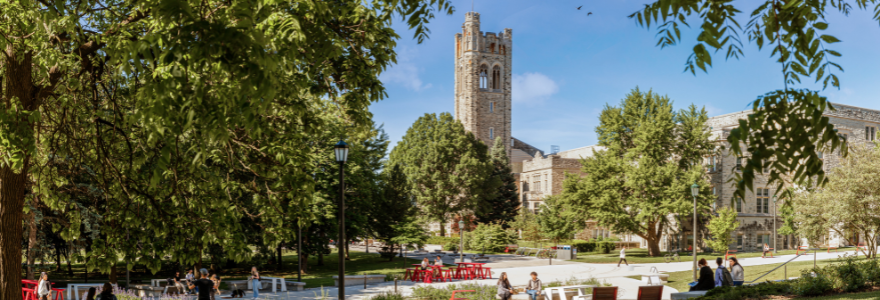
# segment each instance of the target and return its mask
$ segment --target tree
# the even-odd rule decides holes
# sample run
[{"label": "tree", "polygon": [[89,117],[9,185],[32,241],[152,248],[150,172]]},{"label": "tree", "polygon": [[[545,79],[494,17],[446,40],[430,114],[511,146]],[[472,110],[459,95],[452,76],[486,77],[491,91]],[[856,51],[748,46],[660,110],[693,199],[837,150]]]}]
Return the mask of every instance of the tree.
[{"label": "tree", "polygon": [[536,219],[536,215],[528,210],[526,207],[521,207],[515,221],[511,223],[511,228],[520,232],[521,238],[526,241],[535,242],[539,241],[542,238],[539,224]]},{"label": "tree", "polygon": [[729,249],[729,246],[733,241],[731,234],[739,225],[737,218],[738,214],[733,207],[724,207],[717,210],[718,215],[710,219],[707,226],[709,231],[712,235],[713,239],[707,241],[708,246],[712,248],[715,252],[720,253]]},{"label": "tree", "polygon": [[703,177],[701,162],[704,155],[714,150],[714,145],[710,143],[708,130],[705,126],[706,112],[691,105],[688,109],[677,112],[673,112],[671,99],[649,92],[645,93],[635,89],[621,101],[620,106],[606,106],[600,116],[600,124],[596,129],[600,145],[607,148],[582,161],[585,177],[565,180],[562,196],[568,200],[576,214],[593,218],[600,225],[619,233],[627,233],[637,235],[645,239],[651,256],[661,255],[659,248],[660,239],[668,223],[667,216],[671,214],[686,215],[693,209],[693,199],[689,187],[695,183],[700,184],[699,209],[706,212],[709,207],[709,185]]},{"label": "tree", "polygon": [[[385,96],[378,74],[396,60],[393,48],[398,35],[390,28],[392,18],[403,17],[421,40],[427,37],[426,25],[436,11],[453,12],[447,1],[392,1],[362,2],[190,1],[157,2],[88,0],[75,2],[15,1],[0,5],[1,30],[0,88],[0,251],[0,299],[17,298],[21,266],[21,226],[25,193],[29,181],[36,184],[31,191],[43,195],[64,178],[48,166],[64,160],[91,173],[96,194],[106,202],[101,211],[104,228],[89,250],[88,269],[111,270],[120,255],[142,259],[155,270],[165,254],[190,263],[199,259],[200,249],[214,242],[225,244],[224,249],[245,258],[250,252],[237,221],[241,215],[260,215],[266,231],[281,240],[289,238],[292,231],[286,218],[307,205],[312,184],[306,171],[314,156],[303,144],[321,123],[308,106],[321,99],[333,99],[340,118],[362,131],[370,117],[367,106]],[[63,210],[71,205],[50,197],[42,197],[52,209]],[[133,228],[152,238],[136,242],[123,234]],[[205,238],[188,241],[194,234]],[[74,221],[72,209],[64,211]],[[75,221],[67,229],[80,227]]]},{"label": "tree", "polygon": [[487,146],[469,132],[448,112],[439,115],[427,114],[417,120],[398,144],[391,152],[389,162],[391,166],[400,165],[407,178],[408,186],[426,220],[439,222],[441,226],[440,236],[445,236],[445,224],[453,215],[468,211],[473,211],[486,194],[491,194],[497,185],[491,183],[493,166],[489,156]]},{"label": "tree", "polygon": [[494,194],[486,198],[484,202],[480,204],[476,212],[476,218],[478,223],[500,223],[505,230],[510,227],[509,223],[515,220],[520,203],[516,185],[516,180],[510,167],[510,162],[507,156],[505,145],[501,137],[497,137],[491,150],[491,156],[494,167],[492,176],[498,179],[500,185]]},{"label": "tree", "polygon": [[[398,164],[384,169],[382,175],[383,179],[382,186],[383,196],[378,203],[375,203],[372,214],[373,231],[376,237],[390,247],[389,252],[395,253],[395,246],[403,246],[392,242],[393,239],[406,233],[398,230],[409,228],[403,224],[412,221],[410,217],[415,213],[415,209],[413,205],[414,200],[407,187],[406,178]],[[393,255],[388,259],[393,260]]]},{"label": "tree", "polygon": [[[759,50],[766,46],[772,48],[771,56],[779,63],[783,89],[769,92],[752,102],[753,111],[727,138],[735,155],[749,154],[740,174],[736,175],[737,196],[743,197],[745,190],[752,190],[754,178],[769,164],[771,170],[767,184],[777,184],[777,190],[782,190],[788,178],[797,185],[826,184],[822,158],[818,157],[817,145],[825,145],[830,152],[838,148],[845,157],[847,150],[846,140],[838,136],[828,117],[822,116],[823,111],[835,109],[819,92],[794,88],[801,80],[815,77],[815,82],[823,81],[823,90],[830,84],[839,89],[841,84],[835,73],[844,69],[831,60],[842,55],[828,47],[840,40],[822,32],[829,27],[825,16],[834,10],[847,15],[853,7],[846,1],[790,1],[768,0],[756,5],[746,26],[741,27],[735,19],[741,11],[742,3],[729,1],[722,3],[705,0],[681,1],[657,0],[631,15],[641,25],[650,27],[653,21],[658,30],[658,46],[665,47],[682,43],[679,25],[688,26],[688,17],[698,16],[702,22],[693,53],[687,58],[685,70],[695,74],[695,67],[705,72],[712,66],[712,53],[726,49],[726,59],[743,56],[741,34],[748,35],[748,42],[754,42]],[[858,9],[869,9],[869,5],[874,5],[874,11],[880,10],[880,2],[873,0],[857,0]],[[880,14],[875,14],[874,19],[880,21]]]},{"label": "tree", "polygon": [[850,145],[850,155],[829,172],[827,184],[823,188],[797,192],[792,200],[799,209],[794,218],[798,226],[798,233],[814,241],[820,236],[826,235],[829,229],[847,240],[848,244],[857,245],[863,242],[866,247],[861,249],[866,256],[871,258],[876,256],[877,240],[880,234],[880,213],[876,212],[880,204],[880,146]]},{"label": "tree", "polygon": [[541,211],[537,215],[536,220],[539,226],[541,236],[551,240],[555,244],[564,239],[570,239],[578,230],[583,229],[584,224],[573,210],[565,202],[563,198],[558,196],[545,196]]},{"label": "tree", "polygon": [[402,222],[393,226],[397,235],[389,240],[394,244],[402,246],[412,247],[414,246],[420,248],[426,244],[428,237],[424,229],[424,226],[419,222],[417,218],[409,216]]}]

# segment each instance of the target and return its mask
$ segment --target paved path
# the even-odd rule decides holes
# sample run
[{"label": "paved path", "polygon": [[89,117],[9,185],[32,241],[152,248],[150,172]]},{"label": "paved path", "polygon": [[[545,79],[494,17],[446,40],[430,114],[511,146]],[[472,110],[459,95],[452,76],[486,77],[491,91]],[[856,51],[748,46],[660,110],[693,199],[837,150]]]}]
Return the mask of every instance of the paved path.
[{"label": "paved path", "polygon": [[[506,272],[513,285],[518,286],[525,285],[531,272],[537,272],[540,278],[545,284],[554,281],[563,281],[573,278],[582,279],[595,278],[599,280],[619,287],[620,295],[619,299],[636,299],[638,288],[642,283],[638,280],[624,277],[629,276],[636,276],[650,271],[651,267],[655,267],[661,272],[674,272],[691,270],[692,261],[685,261],[670,263],[630,264],[635,268],[631,271],[625,266],[618,267],[614,264],[600,264],[580,263],[554,260],[552,265],[547,265],[547,260],[528,257],[518,257],[507,255],[489,255],[493,261],[485,265],[492,268],[494,279],[482,280],[457,281],[450,283],[444,283],[440,282],[431,284],[415,283],[410,281],[400,282],[397,288],[399,292],[405,295],[411,295],[414,287],[427,285],[438,287],[465,282],[474,282],[486,285],[496,285],[497,277],[501,272]],[[298,300],[313,299],[332,299],[337,298],[337,288],[332,287],[324,288],[310,288],[304,291],[279,293],[260,293],[261,299]],[[368,285],[366,289],[362,286],[352,286],[346,287],[346,298],[356,300],[367,300],[373,296],[385,293],[394,292],[395,288],[393,281],[380,284]],[[794,257],[794,255],[785,255],[772,258],[746,258],[740,259],[740,263],[745,266],[750,266],[772,264],[780,264]],[[844,251],[828,253],[818,252],[816,259],[821,260],[836,258]],[[669,299],[671,294],[679,291],[667,286],[664,290],[664,299]],[[794,261],[809,261],[814,259],[812,253],[799,257]],[[443,255],[444,262],[451,263],[452,258]],[[715,257],[702,257],[713,261]],[[846,252],[851,255],[854,251]]]}]

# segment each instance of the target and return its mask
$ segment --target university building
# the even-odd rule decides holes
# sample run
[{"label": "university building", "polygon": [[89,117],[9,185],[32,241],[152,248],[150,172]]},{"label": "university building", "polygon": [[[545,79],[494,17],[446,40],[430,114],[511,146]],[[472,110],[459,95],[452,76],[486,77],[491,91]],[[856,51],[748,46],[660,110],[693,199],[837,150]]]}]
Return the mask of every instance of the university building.
[{"label": "university building", "polygon": [[[507,151],[516,177],[522,205],[535,213],[540,211],[545,197],[560,194],[566,173],[583,176],[580,160],[605,149],[596,145],[548,153],[513,136],[511,129],[512,96],[511,91],[513,43],[512,29],[507,28],[497,33],[480,31],[480,13],[467,12],[461,33],[455,34],[455,118],[487,145],[492,145],[497,136],[509,142]],[[744,160],[735,156],[728,150],[721,150],[718,155],[705,157],[706,168],[715,196],[715,208],[734,205],[738,213],[739,228],[733,233],[735,242],[729,247],[745,251],[758,251],[763,243],[772,244],[775,207],[773,201],[774,187],[767,185],[764,175],[758,175],[754,184],[755,189],[746,193],[743,199],[732,198],[736,187],[729,179],[734,177]],[[880,111],[866,109],[834,103],[836,110],[824,112],[836,129],[852,143],[862,143],[875,140],[880,123]],[[738,126],[738,120],[746,118],[752,111],[747,110],[709,118],[706,125],[715,144],[729,150],[729,144],[726,140],[732,129]],[[691,218],[685,224],[668,226],[660,245],[661,250],[685,249],[693,238]],[[612,233],[593,222],[586,222],[584,231],[577,234],[577,238],[616,237],[624,241],[639,242],[643,248],[648,245],[636,235]],[[778,248],[791,248],[803,242],[794,237],[776,235]],[[839,153],[822,153],[826,170],[834,167],[840,159]],[[843,238],[829,232],[828,243],[848,244]],[[709,233],[702,229],[699,234],[702,240]],[[439,224],[432,224],[430,230],[439,231]],[[776,218],[777,228],[782,226],[781,218]],[[450,224],[446,224],[448,232]]]}]

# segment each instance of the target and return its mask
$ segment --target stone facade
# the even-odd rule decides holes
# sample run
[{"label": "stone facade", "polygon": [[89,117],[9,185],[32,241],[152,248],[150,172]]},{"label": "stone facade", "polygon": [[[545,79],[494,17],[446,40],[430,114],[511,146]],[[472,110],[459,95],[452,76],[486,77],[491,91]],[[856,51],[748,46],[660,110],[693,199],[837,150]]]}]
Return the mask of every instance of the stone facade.
[{"label": "stone facade", "polygon": [[[492,32],[484,33],[480,30],[480,13],[468,12],[461,32],[455,35],[455,117],[464,125],[465,129],[473,133],[487,145],[493,145],[495,137],[500,137],[505,141],[511,141],[511,106],[512,30],[508,28],[497,34]],[[512,147],[507,144],[508,156]]]},{"label": "stone facade", "polygon": [[[734,156],[727,141],[730,131],[738,126],[738,120],[746,118],[752,111],[748,110],[709,118],[707,124],[717,145],[724,148],[717,155],[706,157],[705,163],[713,190],[716,196],[715,208],[735,206],[739,213],[738,220],[741,226],[733,233],[734,243],[729,247],[747,251],[758,251],[765,242],[772,247],[773,224],[776,207],[783,205],[781,200],[774,205],[773,196],[776,192],[775,187],[767,185],[767,178],[761,174],[755,177],[754,190],[747,192],[744,199],[737,199],[733,196],[736,189],[734,183],[730,181],[738,171],[738,158]],[[848,143],[866,143],[877,138],[877,130],[880,126],[880,111],[871,110],[838,104],[833,104],[836,110],[826,111],[825,115],[838,131],[838,133],[846,136]],[[792,236],[776,235],[776,244],[779,249],[793,248],[802,243]],[[822,153],[825,171],[838,165],[841,158],[837,151],[833,153]],[[828,240],[826,243],[849,244],[839,236],[829,234],[829,239],[833,238],[837,241]],[[777,228],[783,226],[781,218],[776,218]],[[745,164],[745,159],[740,159],[739,163]]]}]

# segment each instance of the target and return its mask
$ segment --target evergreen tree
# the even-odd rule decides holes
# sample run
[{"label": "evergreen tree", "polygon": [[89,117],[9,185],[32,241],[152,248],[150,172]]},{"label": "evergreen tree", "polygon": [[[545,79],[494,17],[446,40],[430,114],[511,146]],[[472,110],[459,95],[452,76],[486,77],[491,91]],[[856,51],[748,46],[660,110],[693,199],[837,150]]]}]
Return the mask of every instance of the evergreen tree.
[{"label": "evergreen tree", "polygon": [[583,228],[583,222],[579,222],[576,213],[572,211],[570,207],[565,203],[564,198],[557,196],[547,196],[544,199],[541,211],[537,214],[536,219],[540,231],[540,235],[550,240],[554,243],[558,243],[561,240],[571,238],[575,232]]},{"label": "evergreen tree", "polygon": [[702,157],[714,149],[704,124],[707,118],[705,110],[698,110],[692,105],[687,109],[677,113],[673,111],[671,100],[651,92],[643,93],[636,88],[623,99],[619,107],[607,106],[600,115],[600,124],[596,129],[600,145],[607,148],[582,161],[585,177],[565,181],[563,195],[581,215],[595,219],[600,225],[619,233],[634,234],[646,239],[650,256],[660,255],[659,244],[661,236],[669,222],[667,216],[671,214],[685,214],[693,210],[693,200],[690,190],[691,184],[698,183],[701,188],[698,204],[700,210],[709,210],[709,185],[703,177]]},{"label": "evergreen tree", "polygon": [[518,192],[516,186],[516,180],[512,172],[504,143],[501,137],[497,137],[491,150],[491,156],[494,167],[492,176],[497,179],[500,185],[497,189],[495,193],[487,198],[478,208],[476,215],[477,223],[499,223],[505,229],[510,227],[509,223],[514,221],[517,214],[520,203],[518,199]]},{"label": "evergreen tree", "polygon": [[441,224],[440,236],[445,236],[445,223],[454,215],[473,211],[481,199],[498,185],[488,184],[492,179],[492,170],[493,166],[488,153],[488,147],[469,132],[447,112],[439,115],[427,114],[416,121],[390,154],[390,166],[399,165],[406,176],[409,188],[425,218]]},{"label": "evergreen tree", "polygon": [[401,229],[410,228],[403,223],[413,221],[411,217],[415,211],[413,203],[414,200],[407,187],[407,183],[406,178],[399,165],[393,165],[384,169],[382,175],[383,179],[382,186],[383,196],[374,205],[371,219],[374,236],[385,244],[390,246],[389,251],[395,252],[395,247],[403,246],[395,242],[402,240],[396,238],[406,233],[399,230]]}]

